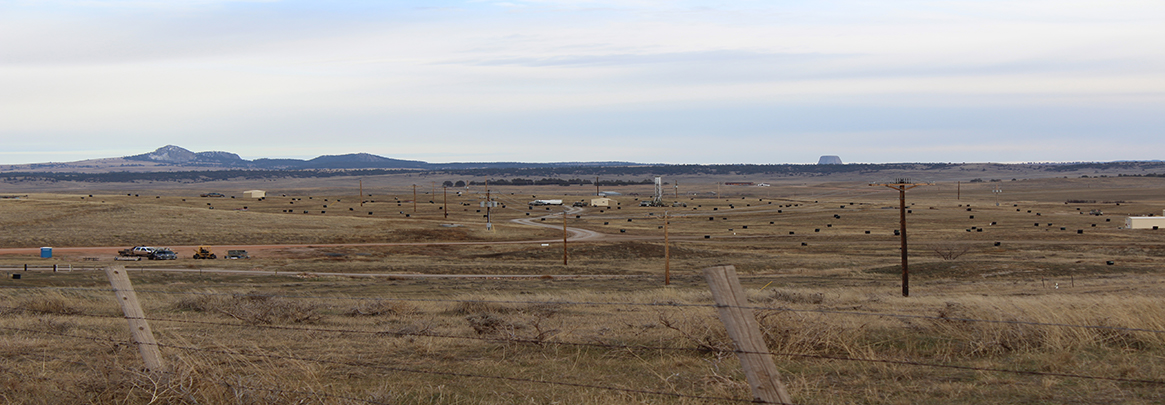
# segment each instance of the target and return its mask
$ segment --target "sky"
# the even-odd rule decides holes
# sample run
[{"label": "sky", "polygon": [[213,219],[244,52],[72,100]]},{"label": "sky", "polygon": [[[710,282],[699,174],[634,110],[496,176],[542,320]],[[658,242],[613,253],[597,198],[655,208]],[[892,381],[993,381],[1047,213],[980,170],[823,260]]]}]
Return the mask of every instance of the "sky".
[{"label": "sky", "polygon": [[525,162],[624,161],[651,163],[815,163],[820,155],[838,155],[846,162],[1003,162],[1149,160],[1165,158],[1165,1],[988,0],[952,1],[444,0],[415,1],[145,0],[0,0],[0,164],[58,162],[141,154],[171,143],[193,151],[230,151],[246,158],[299,158],[363,152],[394,158],[440,162],[521,161]]}]

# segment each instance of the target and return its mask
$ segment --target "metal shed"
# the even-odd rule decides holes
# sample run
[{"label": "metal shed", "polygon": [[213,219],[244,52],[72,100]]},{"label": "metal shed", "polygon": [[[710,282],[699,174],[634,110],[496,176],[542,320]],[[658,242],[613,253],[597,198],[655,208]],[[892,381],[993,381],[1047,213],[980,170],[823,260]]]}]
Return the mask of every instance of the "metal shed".
[{"label": "metal shed", "polygon": [[244,191],[245,196],[249,198],[264,198],[265,196],[265,191],[261,190],[247,190],[249,191]]}]

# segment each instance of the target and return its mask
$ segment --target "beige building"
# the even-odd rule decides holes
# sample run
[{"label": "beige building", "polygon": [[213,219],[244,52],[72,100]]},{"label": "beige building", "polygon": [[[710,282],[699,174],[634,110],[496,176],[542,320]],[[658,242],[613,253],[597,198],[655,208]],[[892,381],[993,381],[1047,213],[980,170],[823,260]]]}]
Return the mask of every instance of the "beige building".
[{"label": "beige building", "polygon": [[256,198],[256,199],[265,197],[265,191],[261,190],[249,190],[244,192],[244,195],[248,198]]},{"label": "beige building", "polygon": [[612,199],[604,197],[599,198],[591,199],[591,206],[596,207],[609,207],[612,201]]},{"label": "beige building", "polygon": [[1160,217],[1155,216],[1151,217],[1127,217],[1125,229],[1152,229],[1157,226],[1160,229],[1165,229],[1165,217]]}]

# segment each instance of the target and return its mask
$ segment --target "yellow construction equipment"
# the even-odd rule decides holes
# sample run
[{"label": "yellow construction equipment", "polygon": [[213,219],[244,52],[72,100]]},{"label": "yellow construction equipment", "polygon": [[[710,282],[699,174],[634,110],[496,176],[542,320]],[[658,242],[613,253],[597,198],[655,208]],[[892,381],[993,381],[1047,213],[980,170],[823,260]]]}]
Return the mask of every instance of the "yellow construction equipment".
[{"label": "yellow construction equipment", "polygon": [[200,246],[195,250],[195,254],[193,256],[194,259],[215,259],[218,257],[210,250],[211,246]]}]

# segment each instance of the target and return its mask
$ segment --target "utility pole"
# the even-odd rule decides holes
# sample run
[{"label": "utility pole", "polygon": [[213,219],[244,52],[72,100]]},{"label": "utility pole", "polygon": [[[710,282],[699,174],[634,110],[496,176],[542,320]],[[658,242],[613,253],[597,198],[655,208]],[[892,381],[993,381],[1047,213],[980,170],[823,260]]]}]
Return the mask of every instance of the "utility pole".
[{"label": "utility pole", "polygon": [[492,231],[492,221],[491,214],[492,202],[490,194],[490,190],[488,186],[488,178],[485,181],[485,186],[487,194],[487,199],[484,204],[487,209],[487,216],[486,214],[487,222],[487,230]]},{"label": "utility pole", "polygon": [[902,284],[902,294],[905,298],[909,296],[909,282],[906,219],[905,191],[923,185],[929,185],[932,183],[911,183],[910,179],[906,178],[900,178],[891,183],[873,183],[868,185],[873,186],[885,186],[899,191],[900,197],[900,226],[901,248]]},{"label": "utility pole", "polygon": [[567,210],[564,205],[563,218],[563,262],[564,266],[568,266],[567,238]]},{"label": "utility pole", "polygon": [[961,181],[957,181],[957,200],[961,200]]},{"label": "utility pole", "polygon": [[595,181],[596,192],[596,196],[600,196],[601,192],[599,186],[599,178],[600,177],[596,176]]},{"label": "utility pole", "polygon": [[678,201],[678,187],[679,189],[678,183],[678,179],[674,184],[675,197]]},{"label": "utility pole", "polygon": [[664,213],[664,221],[665,243],[664,247],[665,253],[665,285],[670,285],[670,262],[669,239],[669,224],[668,213],[666,210]]},{"label": "utility pole", "polygon": [[448,219],[448,215],[447,193],[447,186],[443,186],[443,205],[444,218]]},{"label": "utility pole", "polygon": [[364,203],[364,194],[362,190],[362,179],[360,179],[359,182],[359,188],[360,206],[363,207]]},{"label": "utility pole", "polygon": [[1002,192],[1001,188],[998,184],[993,191],[995,195],[996,202],[996,206],[1000,206],[999,200],[999,196]]},{"label": "utility pole", "polygon": [[413,184],[413,209],[413,213],[417,213],[417,194],[416,189],[417,185]]}]

